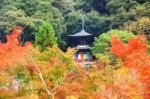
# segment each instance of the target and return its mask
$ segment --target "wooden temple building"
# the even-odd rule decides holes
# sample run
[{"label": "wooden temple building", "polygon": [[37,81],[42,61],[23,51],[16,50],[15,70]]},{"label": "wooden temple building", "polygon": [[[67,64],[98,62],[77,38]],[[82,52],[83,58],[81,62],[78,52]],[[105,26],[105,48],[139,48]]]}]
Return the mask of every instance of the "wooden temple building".
[{"label": "wooden temple building", "polygon": [[93,56],[91,52],[90,47],[92,45],[94,38],[95,37],[91,34],[86,32],[84,28],[84,18],[82,21],[82,30],[79,32],[72,35],[69,35],[69,39],[70,45],[69,43],[70,47],[71,47],[75,48],[77,51],[74,56],[76,61],[91,61],[93,60]]}]

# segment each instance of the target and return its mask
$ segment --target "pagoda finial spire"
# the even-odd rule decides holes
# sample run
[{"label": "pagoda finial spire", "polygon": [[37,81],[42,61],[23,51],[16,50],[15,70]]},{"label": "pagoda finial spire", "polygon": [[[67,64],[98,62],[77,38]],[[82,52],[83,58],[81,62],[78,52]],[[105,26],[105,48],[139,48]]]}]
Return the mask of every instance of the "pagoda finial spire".
[{"label": "pagoda finial spire", "polygon": [[85,22],[83,15],[82,18],[82,30],[84,30],[85,26],[84,28]]}]

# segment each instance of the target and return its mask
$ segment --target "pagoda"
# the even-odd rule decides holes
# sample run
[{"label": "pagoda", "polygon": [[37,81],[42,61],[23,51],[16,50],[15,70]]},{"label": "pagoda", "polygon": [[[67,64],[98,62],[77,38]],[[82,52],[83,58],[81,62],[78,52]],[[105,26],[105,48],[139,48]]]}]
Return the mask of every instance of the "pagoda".
[{"label": "pagoda", "polygon": [[75,60],[78,61],[92,61],[93,59],[93,57],[91,53],[90,46],[92,45],[94,38],[95,37],[91,34],[85,31],[84,26],[84,20],[82,17],[82,30],[79,32],[72,35],[69,35],[69,39],[70,45],[69,43],[70,47],[71,47],[75,48],[77,51],[75,54]]}]

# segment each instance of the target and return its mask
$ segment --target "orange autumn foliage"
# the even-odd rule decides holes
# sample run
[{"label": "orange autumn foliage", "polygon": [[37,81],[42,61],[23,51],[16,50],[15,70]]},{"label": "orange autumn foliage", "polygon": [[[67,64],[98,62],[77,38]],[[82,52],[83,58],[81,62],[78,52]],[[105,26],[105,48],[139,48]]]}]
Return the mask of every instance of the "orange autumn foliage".
[{"label": "orange autumn foliage", "polygon": [[139,35],[141,36],[138,36],[134,38],[129,40],[128,43],[129,44],[124,44],[118,37],[112,36],[111,41],[111,46],[112,44],[111,48],[111,52],[120,58],[123,59],[128,55],[133,53],[137,53],[135,52],[140,53],[138,52],[142,53],[146,53],[147,51],[148,45],[147,47],[146,41],[147,43],[146,38],[144,35]]},{"label": "orange autumn foliage", "polygon": [[19,61],[20,58],[24,56],[27,50],[27,47],[32,45],[30,43],[26,43],[25,46],[20,46],[19,43],[18,37],[22,32],[22,27],[18,26],[15,26],[13,29],[11,34],[6,37],[7,38],[7,42],[5,43],[0,42],[0,67],[1,69],[5,67],[14,66],[17,61]]},{"label": "orange autumn foliage", "polygon": [[[147,52],[147,50],[148,46],[146,42],[147,42],[146,37],[142,35],[139,35],[134,38],[130,39],[128,42],[128,44],[123,44],[125,43],[121,42],[119,38],[117,37],[112,36],[111,41],[111,52],[118,57],[121,58],[124,64],[124,67],[128,69],[133,72],[133,71],[135,72],[138,79],[138,80],[139,81],[134,83],[139,83],[141,87],[142,93],[141,91],[141,95],[146,99],[149,99],[150,95],[150,56]],[[132,87],[136,87],[134,86],[129,86]]]}]

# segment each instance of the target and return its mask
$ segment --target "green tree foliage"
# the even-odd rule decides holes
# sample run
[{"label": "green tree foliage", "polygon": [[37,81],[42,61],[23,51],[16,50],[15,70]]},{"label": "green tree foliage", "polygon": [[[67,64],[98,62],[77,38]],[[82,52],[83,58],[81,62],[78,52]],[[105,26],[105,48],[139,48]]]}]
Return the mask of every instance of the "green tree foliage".
[{"label": "green tree foliage", "polygon": [[[22,89],[25,85],[26,87],[23,91],[24,91],[24,94],[21,95],[27,95],[25,92],[35,93],[40,95],[44,98],[42,94],[43,93],[45,93],[45,90],[41,81],[39,77],[40,76],[39,74],[40,72],[43,78],[44,78],[44,82],[46,85],[46,86],[51,93],[50,92],[50,96],[52,96],[52,94],[56,94],[59,87],[67,83],[66,80],[68,73],[72,73],[75,70],[76,66],[73,61],[74,61],[73,54],[74,56],[75,50],[73,49],[68,49],[65,53],[58,48],[57,46],[52,46],[54,47],[50,47],[46,50],[42,52],[39,51],[39,50],[32,47],[30,48],[27,56],[22,60],[18,63],[16,69],[15,74],[17,74],[17,79],[18,77],[19,81],[23,80],[27,80],[27,82],[21,82],[25,84],[21,87]],[[30,78],[28,79],[27,79],[24,77],[23,76],[25,75]],[[32,90],[28,88],[27,87],[31,87],[32,89],[34,91],[29,91]],[[25,68],[19,68],[20,66]],[[39,71],[37,71],[37,68],[39,68]],[[22,90],[18,91],[21,92],[21,91]],[[20,64],[23,63],[25,64]],[[21,75],[21,79],[20,77]],[[20,71],[22,72],[19,72]],[[46,95],[47,97],[47,94]]]},{"label": "green tree foliage", "polygon": [[1,0],[0,9],[0,18],[1,20],[0,25],[0,29],[5,32],[3,33],[6,34],[10,33],[11,29],[12,26],[16,25],[20,25],[24,27],[24,34],[22,34],[21,39],[23,44],[27,41],[34,41],[34,34],[32,34],[38,30],[38,28],[37,30],[38,25],[43,24],[41,23],[45,20],[47,20],[51,21],[55,31],[56,35],[59,39],[61,39],[61,34],[66,31],[66,28],[64,23],[64,19],[61,13],[58,8],[54,7],[51,5],[52,1],[50,0],[25,0],[27,1],[21,0]]},{"label": "green tree foliage", "polygon": [[106,56],[109,52],[110,44],[110,39],[112,35],[115,35],[119,37],[123,42],[127,43],[129,41],[127,40],[134,37],[134,34],[130,32],[121,30],[111,30],[106,33],[101,34],[98,38],[95,38],[95,40],[94,44],[92,48],[92,51],[94,55],[102,54],[106,54]]},{"label": "green tree foliage", "polygon": [[77,10],[81,10],[85,12],[90,12],[92,10],[92,6],[91,3],[92,5],[92,0],[77,0],[75,1],[76,5],[75,3],[75,9]]},{"label": "green tree foliage", "polygon": [[107,0],[92,0],[92,5],[95,10],[99,12],[104,14],[108,14],[109,12],[106,6],[107,2]]},{"label": "green tree foliage", "polygon": [[36,19],[43,21],[43,20],[40,19],[49,20],[51,21],[53,26],[56,33],[56,35],[60,40],[61,36],[61,32],[62,33],[66,31],[65,27],[64,20],[61,13],[58,9],[53,7],[54,6],[49,6],[52,4],[48,2],[42,2],[38,5],[37,6],[38,10],[35,10],[37,11],[33,14],[32,15],[33,18]]},{"label": "green tree foliage", "polygon": [[72,34],[80,31],[81,29],[81,21],[83,14],[85,17],[86,25],[85,27],[86,31],[92,33],[96,35],[98,35],[109,30],[110,29],[120,29],[126,23],[134,22],[139,20],[143,17],[149,17],[150,15],[150,4],[149,0],[24,0],[0,0],[1,4],[0,5],[0,21],[1,19],[0,25],[1,35],[5,34],[4,35],[4,36],[0,36],[1,40],[5,41],[5,36],[5,35],[11,31],[11,27],[15,25],[20,25],[24,27],[24,32],[21,37],[22,43],[23,44],[27,41],[34,41],[34,34],[38,29],[38,25],[42,24],[45,19],[51,21],[52,24],[60,45],[62,48],[68,42],[66,38],[67,34]]},{"label": "green tree foliage", "polygon": [[119,27],[123,26],[123,24],[130,21],[140,19],[138,18],[147,17],[145,16],[149,17],[150,13],[149,14],[150,10],[149,12],[149,6],[148,6],[150,3],[149,1],[145,2],[146,3],[141,4],[136,1],[120,0],[109,0],[107,4],[107,8],[108,8],[111,15],[110,19],[111,23],[111,27],[114,28],[121,28]]},{"label": "green tree foliage", "polygon": [[110,28],[108,27],[110,22],[107,18],[107,17],[100,16],[100,14],[98,12],[94,11],[90,12],[92,13],[83,14],[82,12],[73,12],[66,15],[65,20],[66,18],[66,22],[67,32],[63,35],[65,36],[71,34],[77,33],[77,32],[81,31],[82,27],[82,17],[84,17],[85,21],[85,30],[90,33],[95,35],[96,36],[100,34],[101,33],[105,32]]},{"label": "green tree foliage", "polygon": [[75,10],[74,7],[75,3],[74,0],[54,0],[52,3],[53,6],[57,8],[64,14],[66,14]]},{"label": "green tree foliage", "polygon": [[39,51],[45,51],[43,50],[47,49],[47,47],[52,47],[53,45],[57,45],[57,38],[55,36],[54,30],[52,24],[50,22],[46,21],[44,22],[43,23],[41,27],[40,25],[38,32],[36,33],[35,40],[35,46],[41,50]]},{"label": "green tree foliage", "polygon": [[27,0],[23,2],[23,0],[20,0],[21,5],[20,5],[24,10],[28,16],[32,16],[37,10],[38,7],[36,6],[39,5],[40,1],[41,0]]},{"label": "green tree foliage", "polygon": [[73,11],[73,12],[70,13],[65,16],[67,29],[68,32],[66,33],[67,35],[73,33],[71,34],[76,33],[82,29],[81,26],[81,21],[82,23],[81,18],[83,15],[82,13]]},{"label": "green tree foliage", "polygon": [[[90,12],[92,13],[87,13],[86,18],[87,16],[86,25],[85,23],[88,32],[89,32],[95,35],[95,36],[99,36],[98,35],[109,30],[109,26],[110,22],[107,16],[100,16],[102,15],[95,11]],[[94,24],[96,25],[93,25]]]},{"label": "green tree foliage", "polygon": [[91,12],[93,10],[97,11],[104,14],[108,14],[108,11],[106,7],[106,2],[107,4],[106,0],[75,0],[75,9],[77,10],[81,10],[85,12]]},{"label": "green tree foliage", "polygon": [[139,3],[135,2],[137,1],[122,0],[108,0],[107,7],[108,8],[110,13],[113,14],[117,14],[120,9],[122,8],[126,11],[130,11],[128,10],[132,8]]},{"label": "green tree foliage", "polygon": [[127,23],[125,23],[123,28],[126,30],[130,31],[136,34],[144,34],[149,33],[150,27],[150,18],[148,17],[143,17],[139,19],[138,19],[135,21],[131,21]]}]

